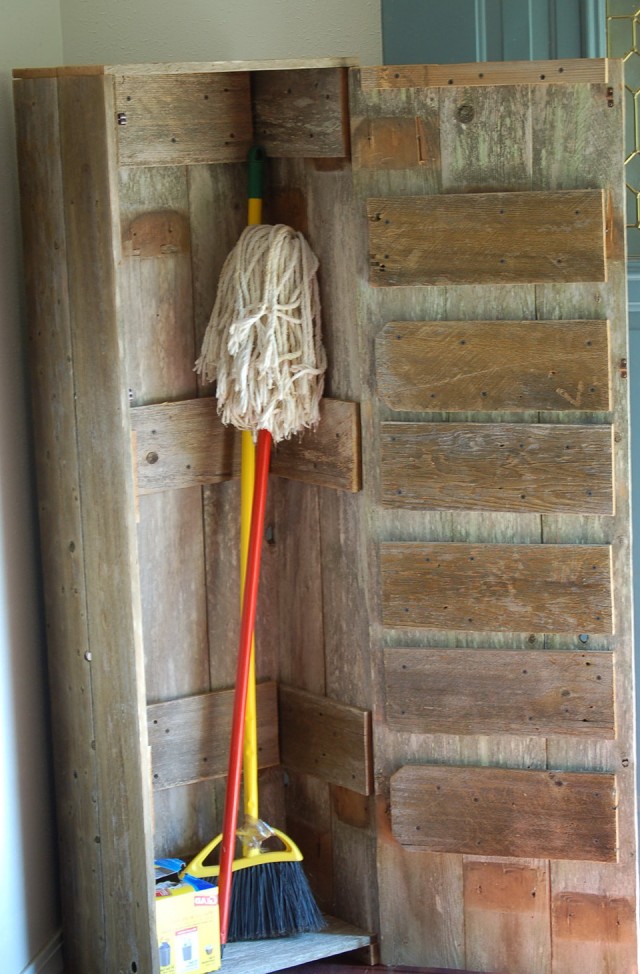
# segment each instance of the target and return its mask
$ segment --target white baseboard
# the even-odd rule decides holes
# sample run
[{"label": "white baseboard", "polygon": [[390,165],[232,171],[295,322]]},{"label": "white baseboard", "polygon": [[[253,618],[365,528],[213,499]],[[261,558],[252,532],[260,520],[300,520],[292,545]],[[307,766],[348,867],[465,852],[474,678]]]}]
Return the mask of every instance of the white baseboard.
[{"label": "white baseboard", "polygon": [[62,937],[61,931],[58,931],[45,947],[44,947],[28,966],[24,968],[21,974],[63,974]]}]

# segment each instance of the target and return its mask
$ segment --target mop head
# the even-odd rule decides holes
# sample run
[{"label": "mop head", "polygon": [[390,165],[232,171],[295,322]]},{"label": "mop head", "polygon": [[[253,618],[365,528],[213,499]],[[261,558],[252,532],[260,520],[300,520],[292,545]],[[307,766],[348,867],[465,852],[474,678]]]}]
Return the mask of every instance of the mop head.
[{"label": "mop head", "polygon": [[217,382],[218,411],[224,423],[256,434],[259,429],[268,430],[276,443],[317,424],[326,368],[326,357],[320,335],[320,305],[317,278],[318,261],[301,234],[284,225],[258,225],[247,227],[226,260],[221,273],[215,302],[195,370],[207,380]]}]

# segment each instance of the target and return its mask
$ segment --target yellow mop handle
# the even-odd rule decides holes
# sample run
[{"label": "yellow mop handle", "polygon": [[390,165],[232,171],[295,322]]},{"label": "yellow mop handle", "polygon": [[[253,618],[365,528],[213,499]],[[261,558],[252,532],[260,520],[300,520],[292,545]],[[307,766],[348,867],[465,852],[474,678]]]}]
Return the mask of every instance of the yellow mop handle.
[{"label": "yellow mop handle", "polygon": [[[255,639],[252,638],[248,688],[245,716],[243,752],[244,810],[245,818],[258,819],[258,776],[255,656]],[[243,430],[242,435],[241,469],[241,601],[244,595],[255,473],[255,448],[251,433]],[[259,225],[262,221],[261,175],[263,155],[261,148],[251,150],[249,163],[248,226]],[[249,850],[245,849],[245,854],[249,854]]]}]

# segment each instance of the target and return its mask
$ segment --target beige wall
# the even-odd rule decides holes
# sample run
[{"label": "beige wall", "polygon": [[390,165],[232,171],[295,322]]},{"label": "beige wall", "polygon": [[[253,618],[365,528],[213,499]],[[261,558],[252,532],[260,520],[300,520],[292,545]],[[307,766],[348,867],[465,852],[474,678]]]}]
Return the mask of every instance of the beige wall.
[{"label": "beige wall", "polygon": [[102,0],[60,0],[64,40],[64,54],[66,63],[124,63],[128,62],[250,59],[358,55],[362,63],[381,63],[380,0],[181,0]]}]

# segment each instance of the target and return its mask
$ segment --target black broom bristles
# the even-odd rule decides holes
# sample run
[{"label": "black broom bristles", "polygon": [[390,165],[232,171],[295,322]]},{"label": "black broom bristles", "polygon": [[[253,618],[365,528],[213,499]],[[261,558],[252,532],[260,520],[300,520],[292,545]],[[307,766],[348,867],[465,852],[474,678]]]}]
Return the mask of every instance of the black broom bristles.
[{"label": "black broom bristles", "polygon": [[316,903],[300,861],[285,861],[264,863],[237,870],[233,873],[228,942],[276,938],[323,930],[327,924]]}]

